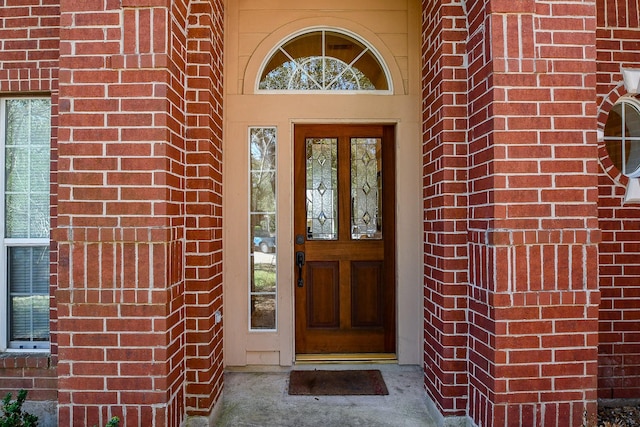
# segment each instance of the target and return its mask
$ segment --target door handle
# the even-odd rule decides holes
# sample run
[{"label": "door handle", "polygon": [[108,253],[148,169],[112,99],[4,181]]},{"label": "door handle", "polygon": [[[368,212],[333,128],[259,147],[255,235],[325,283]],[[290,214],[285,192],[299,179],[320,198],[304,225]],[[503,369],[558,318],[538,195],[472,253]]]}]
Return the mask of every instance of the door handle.
[{"label": "door handle", "polygon": [[304,286],[304,282],[302,276],[302,269],[305,263],[305,253],[302,251],[297,251],[295,254],[295,259],[296,265],[298,268],[298,272],[297,285],[298,287],[302,287]]}]

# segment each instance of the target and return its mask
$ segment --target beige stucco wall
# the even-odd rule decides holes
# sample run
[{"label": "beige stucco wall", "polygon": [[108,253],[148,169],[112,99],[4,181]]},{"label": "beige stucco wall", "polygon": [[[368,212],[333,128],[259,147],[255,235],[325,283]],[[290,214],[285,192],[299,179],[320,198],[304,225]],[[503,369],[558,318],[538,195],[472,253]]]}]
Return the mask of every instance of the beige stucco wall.
[{"label": "beige stucco wall", "polygon": [[[420,10],[418,0],[335,0],[311,1],[289,0],[228,0],[226,6],[225,75],[224,204],[224,285],[225,365],[230,366],[259,365],[290,365],[294,362],[293,191],[293,126],[297,123],[390,123],[396,124],[397,240],[397,338],[397,352],[399,363],[418,364],[422,362],[422,241],[420,86],[419,68],[420,52]],[[356,34],[370,43],[386,62],[393,81],[393,94],[275,94],[255,93],[256,77],[265,58],[278,43],[291,34],[310,27],[339,28]],[[277,242],[278,312],[276,332],[250,332],[248,325],[249,235],[248,131],[250,126],[275,126],[278,130],[277,163]]]}]

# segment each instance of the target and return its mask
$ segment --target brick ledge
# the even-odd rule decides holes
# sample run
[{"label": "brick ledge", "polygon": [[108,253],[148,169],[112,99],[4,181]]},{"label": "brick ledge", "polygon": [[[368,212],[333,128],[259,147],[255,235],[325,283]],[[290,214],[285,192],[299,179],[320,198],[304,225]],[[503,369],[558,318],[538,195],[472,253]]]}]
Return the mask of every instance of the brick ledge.
[{"label": "brick ledge", "polygon": [[0,352],[0,369],[9,369],[32,368],[51,368],[51,353],[34,353],[12,352]]}]

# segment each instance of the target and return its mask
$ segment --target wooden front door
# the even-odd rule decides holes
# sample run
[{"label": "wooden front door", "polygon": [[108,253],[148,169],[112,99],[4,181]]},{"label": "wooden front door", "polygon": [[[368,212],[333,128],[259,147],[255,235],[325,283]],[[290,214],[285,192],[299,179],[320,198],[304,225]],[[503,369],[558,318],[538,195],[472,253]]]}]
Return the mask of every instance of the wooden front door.
[{"label": "wooden front door", "polygon": [[336,125],[295,125],[295,212],[294,237],[296,354],[355,353],[395,353],[395,207],[394,126],[376,125]]}]

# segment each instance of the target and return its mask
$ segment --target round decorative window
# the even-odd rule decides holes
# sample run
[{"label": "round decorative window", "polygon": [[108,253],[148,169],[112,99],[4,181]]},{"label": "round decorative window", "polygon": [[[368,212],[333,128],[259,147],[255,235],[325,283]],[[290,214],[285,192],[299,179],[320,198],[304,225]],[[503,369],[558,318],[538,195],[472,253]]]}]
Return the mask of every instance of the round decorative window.
[{"label": "round decorative window", "polygon": [[631,178],[636,178],[640,177],[640,104],[633,99],[629,98],[623,98],[613,106],[609,114],[604,130],[604,139],[607,151],[612,162],[623,174]]}]

